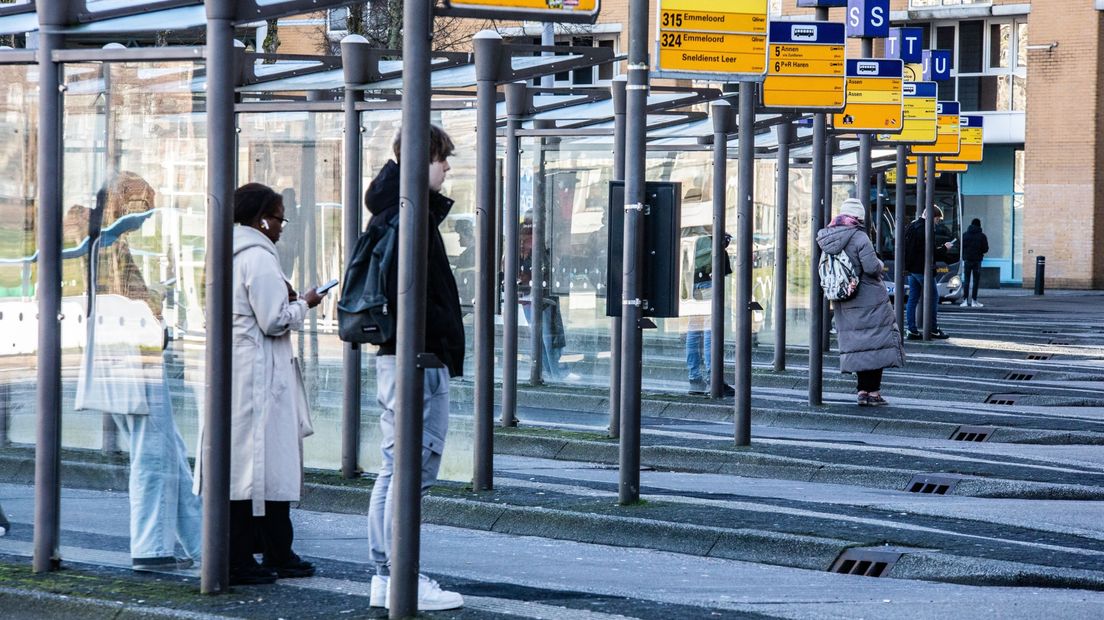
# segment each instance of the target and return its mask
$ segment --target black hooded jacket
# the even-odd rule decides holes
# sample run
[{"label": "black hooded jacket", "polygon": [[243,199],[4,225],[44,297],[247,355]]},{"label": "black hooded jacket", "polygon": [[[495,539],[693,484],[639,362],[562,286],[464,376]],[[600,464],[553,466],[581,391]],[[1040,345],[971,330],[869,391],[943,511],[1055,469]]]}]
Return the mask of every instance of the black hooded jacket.
[{"label": "black hooded jacket", "polygon": [[[457,285],[447,255],[439,227],[451,209],[454,201],[435,191],[429,191],[429,224],[427,233],[427,256],[423,266],[426,272],[425,352],[435,354],[448,369],[451,377],[462,377],[465,348],[465,337]],[[365,194],[365,205],[372,216],[368,228],[384,225],[399,218],[399,196],[400,166],[395,162],[389,160],[369,186]],[[397,286],[398,261],[393,261],[388,276],[388,306],[398,309]],[[395,341],[390,341],[379,347],[379,355],[395,355]]]},{"label": "black hooded jacket", "polygon": [[962,256],[964,261],[975,262],[981,262],[985,255],[989,250],[987,238],[980,226],[971,224],[964,233],[962,239]]},{"label": "black hooded jacket", "polygon": [[[904,246],[905,262],[905,271],[914,274],[923,274],[925,270],[925,218],[919,218],[910,224],[906,230]],[[934,257],[935,262],[946,261],[947,251],[945,247],[934,240],[935,235],[933,233]]]}]

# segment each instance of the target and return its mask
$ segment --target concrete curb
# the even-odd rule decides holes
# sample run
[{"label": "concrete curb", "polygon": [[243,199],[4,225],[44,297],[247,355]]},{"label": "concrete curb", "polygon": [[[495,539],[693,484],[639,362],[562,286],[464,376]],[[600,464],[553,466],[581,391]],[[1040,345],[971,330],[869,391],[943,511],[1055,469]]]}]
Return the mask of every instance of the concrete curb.
[{"label": "concrete curb", "polygon": [[82,618],[101,617],[116,620],[134,620],[167,618],[185,620],[222,620],[238,616],[215,615],[191,611],[124,603],[97,598],[64,595],[48,592],[0,586],[0,599],[7,608],[30,606],[42,617],[63,618]]},{"label": "concrete curb", "polygon": [[[641,449],[641,465],[663,470],[734,475],[759,478],[772,478],[851,485],[904,491],[915,474],[928,472],[882,467],[868,467],[839,464],[739,450],[730,451],[701,448],[643,445]],[[523,431],[511,431],[495,435],[496,454],[567,461],[612,464],[618,464],[618,445],[612,443],[528,434]],[[980,477],[963,477],[952,494],[962,496],[1014,499],[1088,500],[1104,500],[1104,489],[1090,486]]]}]

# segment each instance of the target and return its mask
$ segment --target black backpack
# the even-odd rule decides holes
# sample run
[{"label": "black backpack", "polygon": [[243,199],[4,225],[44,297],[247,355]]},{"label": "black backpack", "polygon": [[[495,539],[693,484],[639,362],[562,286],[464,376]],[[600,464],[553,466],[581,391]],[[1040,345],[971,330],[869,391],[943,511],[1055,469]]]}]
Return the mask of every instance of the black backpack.
[{"label": "black backpack", "polygon": [[388,296],[388,274],[396,257],[398,242],[398,219],[397,215],[382,226],[372,226],[360,236],[352,254],[352,259],[345,273],[342,295],[337,304],[339,337],[343,341],[351,343],[381,345],[394,339],[395,333],[394,309],[389,307]]}]

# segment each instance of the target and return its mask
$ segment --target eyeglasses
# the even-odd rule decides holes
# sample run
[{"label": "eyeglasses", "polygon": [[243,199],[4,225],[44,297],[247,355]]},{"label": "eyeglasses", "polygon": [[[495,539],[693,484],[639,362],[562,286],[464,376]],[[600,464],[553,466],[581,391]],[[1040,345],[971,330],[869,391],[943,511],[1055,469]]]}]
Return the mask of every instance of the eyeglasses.
[{"label": "eyeglasses", "polygon": [[281,229],[285,229],[290,220],[286,218],[278,218],[274,216],[265,216],[270,219],[279,220],[281,223]]}]

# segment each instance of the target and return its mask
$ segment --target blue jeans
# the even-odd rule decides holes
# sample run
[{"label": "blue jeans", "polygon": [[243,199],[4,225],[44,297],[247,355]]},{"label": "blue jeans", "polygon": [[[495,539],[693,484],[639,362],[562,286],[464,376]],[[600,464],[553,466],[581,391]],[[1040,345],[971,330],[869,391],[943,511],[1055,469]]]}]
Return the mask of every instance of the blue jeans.
[{"label": "blue jeans", "polygon": [[171,400],[162,368],[161,377],[147,383],[145,387],[149,411],[147,415],[113,414],[116,425],[129,440],[130,460],[129,488],[131,556],[136,559],[173,557],[176,542],[180,543],[186,557],[199,559],[201,547],[201,501],[192,491],[193,481],[185,444],[173,420]]},{"label": "blue jeans", "polygon": [[[924,279],[923,274],[908,273],[908,278],[909,294],[906,306],[906,321],[907,329],[912,332],[916,332],[921,331],[917,328],[916,313],[917,307],[923,297]],[[938,291],[935,291],[932,297],[932,300],[927,310],[932,317],[932,329],[934,330],[938,328],[937,319]]]},{"label": "blue jeans", "polygon": [[[709,371],[711,367],[711,330],[705,328],[710,320],[706,317],[691,317],[686,337],[686,359],[689,381],[694,382],[702,381],[709,376]],[[711,298],[712,281],[707,281],[694,285],[693,297],[698,300]],[[704,345],[704,371],[702,365],[703,361],[703,343]],[[693,329],[696,327],[702,327],[702,329]],[[695,322],[700,322],[696,326]]]},{"label": "blue jeans", "polygon": [[[542,375],[554,380],[560,379],[563,373],[560,363],[560,358],[564,349],[552,346],[554,337],[552,327],[552,307],[546,304],[542,314]],[[523,311],[527,321],[532,325],[532,303],[523,304]]]},{"label": "blue jeans", "polygon": [[[376,574],[389,577],[392,527],[392,507],[393,493],[390,486],[394,468],[394,426],[396,399],[395,388],[395,356],[376,356],[377,380],[377,400],[383,411],[380,418],[381,438],[381,466],[373,488],[368,513],[370,558],[376,567]],[[422,469],[421,491],[423,496],[437,480],[447,429],[450,403],[448,369],[425,369],[423,397],[423,414]]]}]

